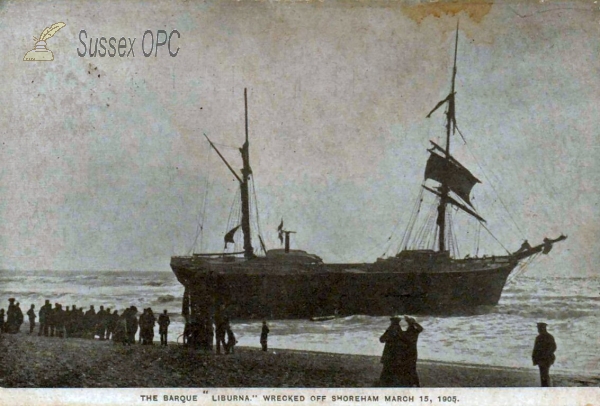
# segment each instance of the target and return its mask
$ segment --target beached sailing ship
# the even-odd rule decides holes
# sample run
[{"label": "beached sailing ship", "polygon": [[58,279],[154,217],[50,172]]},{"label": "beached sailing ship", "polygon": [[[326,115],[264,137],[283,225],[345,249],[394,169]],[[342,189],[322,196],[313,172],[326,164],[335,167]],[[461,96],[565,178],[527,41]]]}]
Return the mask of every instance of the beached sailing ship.
[{"label": "beached sailing ship", "polygon": [[[451,154],[451,136],[457,131],[455,112],[455,86],[458,33],[457,28],[451,89],[447,97],[436,105],[427,118],[442,106],[446,106],[445,147],[432,142],[421,189],[436,196],[437,213],[434,223],[433,246],[428,249],[409,249],[407,244],[395,256],[379,259],[373,263],[324,263],[318,256],[299,250],[290,249],[289,238],[292,231],[283,230],[283,222],[278,229],[280,238],[285,240],[285,249],[267,250],[259,236],[260,245],[265,255],[256,255],[251,239],[249,182],[252,176],[249,150],[247,96],[244,90],[246,138],[241,151],[243,166],[240,175],[235,171],[207,136],[208,141],[239,182],[241,193],[241,224],[233,228],[225,237],[225,247],[240,227],[243,234],[243,251],[230,253],[198,254],[171,257],[171,267],[179,281],[184,285],[183,312],[189,322],[198,325],[209,325],[216,309],[223,310],[232,318],[315,318],[319,320],[323,316],[361,314],[377,316],[398,313],[449,313],[459,309],[471,309],[484,305],[497,305],[509,274],[524,260],[542,253],[547,254],[555,243],[567,238],[563,235],[554,239],[545,239],[540,245],[530,246],[526,241],[518,251],[499,256],[458,258],[451,255],[452,241],[449,205],[482,223],[486,221],[476,212],[470,200],[471,189],[480,181]],[[424,181],[435,182],[436,186],[426,186]]]}]

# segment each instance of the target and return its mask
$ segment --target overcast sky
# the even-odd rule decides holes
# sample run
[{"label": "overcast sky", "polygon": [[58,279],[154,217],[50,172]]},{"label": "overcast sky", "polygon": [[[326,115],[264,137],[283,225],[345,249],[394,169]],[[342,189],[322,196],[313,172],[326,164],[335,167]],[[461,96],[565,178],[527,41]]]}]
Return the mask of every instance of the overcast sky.
[{"label": "overcast sky", "polygon": [[[248,2],[100,2],[2,3],[0,26],[3,56],[0,62],[1,83],[0,267],[11,269],[100,269],[169,270],[170,256],[189,253],[204,211],[203,251],[220,251],[237,183],[201,135],[207,133],[237,170],[242,164],[236,148],[244,142],[243,88],[248,87],[251,156],[263,235],[270,248],[279,248],[276,229],[283,216],[286,228],[297,231],[291,244],[334,262],[373,261],[388,248],[388,239],[397,226],[392,242],[401,237],[422,182],[429,141],[444,142],[443,110],[426,120],[427,113],[449,93],[456,21],[460,18],[457,85],[457,121],[468,145],[459,136],[452,139],[454,153],[483,183],[473,188],[474,203],[490,229],[508,250],[516,250],[526,237],[532,245],[564,233],[570,237],[530,269],[531,274],[598,275],[599,202],[598,142],[600,86],[600,12],[594,2],[474,5],[468,8],[348,2],[310,3]],[[81,29],[91,38],[134,38],[134,57],[79,57]],[[45,27],[57,22],[67,25],[47,42],[55,57],[53,62],[23,62],[24,56]],[[145,30],[179,31],[172,38],[171,51],[180,48],[176,57],[171,57],[165,45],[156,56],[144,57],[141,44]],[[462,255],[473,251],[475,226],[457,223]],[[502,247],[482,231],[480,253],[503,254]]]}]

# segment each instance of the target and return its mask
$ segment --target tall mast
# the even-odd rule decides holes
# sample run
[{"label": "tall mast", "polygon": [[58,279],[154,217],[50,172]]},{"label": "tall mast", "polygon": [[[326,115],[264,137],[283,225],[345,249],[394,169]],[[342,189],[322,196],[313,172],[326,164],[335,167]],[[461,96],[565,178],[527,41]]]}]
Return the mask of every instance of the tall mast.
[{"label": "tall mast", "polygon": [[249,178],[252,173],[250,166],[249,155],[248,125],[247,91],[245,87],[244,92],[245,114],[245,142],[240,150],[242,156],[243,166],[241,170],[242,176],[241,184],[242,216],[242,224],[241,224],[244,237],[244,256],[247,258],[251,258],[255,257],[251,241],[250,222],[249,191],[248,182]]},{"label": "tall mast", "polygon": [[[450,159],[450,136],[454,129],[455,121],[455,79],[457,71],[456,65],[457,59],[458,31],[459,26],[457,21],[457,24],[455,42],[455,49],[453,69],[450,94],[447,99],[448,103],[446,130],[446,145],[445,150],[446,158]],[[445,237],[445,227],[446,207],[448,200],[449,186],[444,182],[442,182],[440,190],[440,202],[438,206],[438,215],[437,222],[439,229],[439,251],[442,252],[446,250]]]}]

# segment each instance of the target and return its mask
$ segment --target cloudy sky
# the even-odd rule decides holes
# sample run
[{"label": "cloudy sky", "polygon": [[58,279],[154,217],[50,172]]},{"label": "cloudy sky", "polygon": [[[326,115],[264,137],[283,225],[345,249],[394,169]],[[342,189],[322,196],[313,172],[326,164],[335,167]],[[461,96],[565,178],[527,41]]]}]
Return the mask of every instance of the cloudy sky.
[{"label": "cloudy sky", "polygon": [[[457,122],[466,140],[452,138],[454,154],[483,182],[473,190],[475,205],[496,237],[510,250],[515,250],[526,237],[532,244],[565,233],[570,238],[529,269],[532,274],[598,275],[600,162],[597,158],[600,96],[599,64],[600,10],[594,2],[453,5],[369,2],[100,2],[3,3],[0,12],[1,74],[0,267],[10,269],[97,269],[168,270],[170,257],[191,252],[199,222],[203,221],[202,247],[197,239],[196,250],[220,251],[230,210],[237,188],[236,181],[209,146],[202,134],[209,135],[236,169],[242,165],[237,150],[244,140],[243,88],[248,88],[251,154],[263,236],[271,249],[279,247],[275,230],[282,217],[287,228],[297,231],[291,244],[334,262],[371,261],[396,249],[420,189],[430,140],[444,142],[443,111],[426,120],[427,113],[449,93],[456,22],[460,18],[457,88]],[[134,56],[79,57],[84,45],[101,37],[134,38]],[[58,21],[67,25],[47,42],[55,57],[53,62],[23,62],[44,28]],[[146,30],[179,31],[172,37],[171,50],[180,49],[173,58],[165,45],[146,58],[141,43]],[[462,255],[474,251],[476,227],[456,218]],[[482,231],[479,253],[503,254],[503,247]],[[148,53],[150,35],[143,41]]]}]

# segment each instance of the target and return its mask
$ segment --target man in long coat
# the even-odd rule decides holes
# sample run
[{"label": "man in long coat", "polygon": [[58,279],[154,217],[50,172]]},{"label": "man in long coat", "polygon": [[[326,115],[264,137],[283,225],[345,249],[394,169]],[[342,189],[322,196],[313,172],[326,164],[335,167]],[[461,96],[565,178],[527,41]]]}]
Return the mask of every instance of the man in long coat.
[{"label": "man in long coat", "polygon": [[537,323],[538,335],[536,338],[532,355],[533,365],[537,365],[539,368],[542,388],[550,386],[550,381],[549,372],[550,366],[554,363],[555,359],[554,353],[557,348],[554,338],[551,334],[547,332],[547,323]]},{"label": "man in long coat", "polygon": [[400,326],[400,317],[394,316],[390,318],[390,326],[380,338],[380,342],[385,344],[383,354],[381,360],[383,367],[380,377],[380,386],[385,387],[409,387],[411,382],[410,376],[406,367],[405,357],[407,350],[408,343]]},{"label": "man in long coat", "polygon": [[409,384],[410,387],[420,387],[420,382],[417,370],[417,361],[418,357],[417,344],[419,334],[423,331],[423,327],[413,318],[405,316],[405,319],[408,324],[408,328],[404,333],[404,338],[406,341],[406,353],[403,361],[406,363],[406,369],[410,379]]}]

